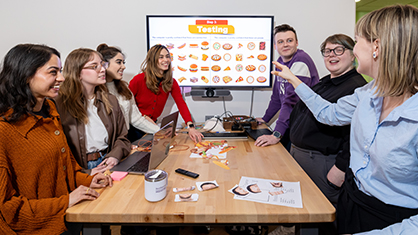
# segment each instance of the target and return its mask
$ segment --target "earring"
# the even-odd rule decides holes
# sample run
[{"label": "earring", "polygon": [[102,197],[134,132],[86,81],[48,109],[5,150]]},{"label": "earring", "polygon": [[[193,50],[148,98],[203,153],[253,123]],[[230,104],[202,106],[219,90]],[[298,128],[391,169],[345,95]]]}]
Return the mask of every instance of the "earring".
[{"label": "earring", "polygon": [[373,52],[373,58],[376,59],[377,57],[376,52]]}]

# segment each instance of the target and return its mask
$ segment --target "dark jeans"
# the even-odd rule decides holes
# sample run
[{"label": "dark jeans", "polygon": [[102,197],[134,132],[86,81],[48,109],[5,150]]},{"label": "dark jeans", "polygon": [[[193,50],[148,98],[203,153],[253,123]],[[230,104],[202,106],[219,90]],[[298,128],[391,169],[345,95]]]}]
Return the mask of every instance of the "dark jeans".
[{"label": "dark jeans", "polygon": [[146,133],[136,128],[130,124],[130,129],[128,131],[128,135],[127,137],[128,139],[131,143],[139,139],[144,135],[146,134]]}]

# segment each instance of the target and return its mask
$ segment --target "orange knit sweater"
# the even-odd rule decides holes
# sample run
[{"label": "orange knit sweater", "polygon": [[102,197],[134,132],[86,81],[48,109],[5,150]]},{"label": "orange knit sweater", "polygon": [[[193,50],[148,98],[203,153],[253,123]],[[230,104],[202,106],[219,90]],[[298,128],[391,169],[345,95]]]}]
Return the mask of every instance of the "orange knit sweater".
[{"label": "orange knit sweater", "polygon": [[55,105],[52,101],[45,101],[50,107],[50,118],[44,118],[30,115],[17,123],[9,124],[0,118],[0,234],[60,234],[66,230],[64,218],[69,201],[69,193],[81,185],[90,186],[92,177],[80,172],[81,168],[74,159],[67,143]]}]

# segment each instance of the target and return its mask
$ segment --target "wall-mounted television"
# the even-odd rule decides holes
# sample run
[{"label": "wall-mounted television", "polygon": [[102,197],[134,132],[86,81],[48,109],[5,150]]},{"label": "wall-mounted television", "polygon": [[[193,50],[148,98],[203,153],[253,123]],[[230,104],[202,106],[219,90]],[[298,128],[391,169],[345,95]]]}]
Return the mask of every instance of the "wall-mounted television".
[{"label": "wall-mounted television", "polygon": [[272,32],[274,21],[274,16],[201,16],[179,15],[147,15],[147,43],[148,49],[157,44],[165,45],[169,49],[172,59],[173,76],[181,86],[204,88],[227,88],[231,87],[252,88],[264,88],[272,86],[272,76],[270,72],[272,68],[273,46]]}]

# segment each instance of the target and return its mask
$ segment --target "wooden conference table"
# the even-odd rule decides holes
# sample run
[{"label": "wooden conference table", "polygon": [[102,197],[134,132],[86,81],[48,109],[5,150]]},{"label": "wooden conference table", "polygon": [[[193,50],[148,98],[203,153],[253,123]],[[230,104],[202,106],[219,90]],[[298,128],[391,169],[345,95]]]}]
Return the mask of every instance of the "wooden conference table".
[{"label": "wooden conference table", "polygon": [[[121,181],[114,181],[113,187],[97,190],[101,195],[96,201],[86,201],[67,209],[66,220],[70,222],[81,222],[94,231],[100,231],[100,224],[150,224],[179,225],[268,224],[293,223],[297,224],[331,222],[335,220],[335,209],[307,175],[281,144],[265,147],[255,147],[253,139],[228,139],[228,144],[238,147],[227,153],[230,170],[219,167],[210,160],[190,158],[190,151],[195,145],[186,134],[180,134],[174,138],[177,145],[170,151],[168,156],[157,168],[166,171],[168,175],[167,197],[159,202],[148,202],[144,196],[144,175],[129,175]],[[227,191],[239,183],[241,176],[296,182],[300,182],[302,196],[303,208],[294,208],[233,199],[234,195]],[[199,181],[211,181],[216,180],[219,185],[217,189],[201,192],[196,189],[191,192],[199,194],[199,200],[195,202],[174,202],[175,193],[171,190],[175,187],[186,187],[194,185]],[[176,168],[183,168],[200,174],[197,180],[174,172]]]}]

